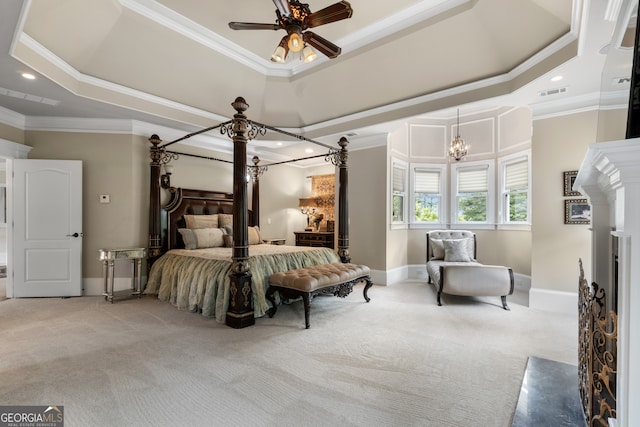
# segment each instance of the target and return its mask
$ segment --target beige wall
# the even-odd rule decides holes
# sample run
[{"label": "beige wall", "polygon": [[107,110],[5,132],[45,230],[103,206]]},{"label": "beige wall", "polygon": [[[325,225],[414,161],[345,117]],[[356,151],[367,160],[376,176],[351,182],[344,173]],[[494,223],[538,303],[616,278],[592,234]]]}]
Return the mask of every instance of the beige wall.
[{"label": "beige wall", "polygon": [[25,144],[25,133],[24,131],[2,123],[0,123],[0,138],[16,143]]},{"label": "beige wall", "polygon": [[601,142],[625,139],[626,135],[627,115],[627,108],[611,110],[600,110],[598,118],[598,123],[597,138],[596,142]]},{"label": "beige wall", "polygon": [[[305,186],[310,180],[305,178],[309,174],[305,169],[289,165],[276,165],[269,168],[267,172],[260,178],[260,223],[261,235],[265,238],[286,238],[287,245],[295,245],[294,231],[302,231],[306,226],[306,215],[302,214],[298,206],[298,199],[304,194]],[[332,167],[329,173],[334,173]]]},{"label": "beige wall", "polygon": [[353,262],[368,265],[371,269],[384,271],[387,267],[387,242],[385,230],[387,229],[386,203],[387,197],[386,185],[387,151],[386,146],[362,150],[350,151],[348,163],[349,171],[349,190],[348,194],[350,215],[350,254]]},{"label": "beige wall", "polygon": [[591,237],[588,225],[564,225],[563,171],[578,170],[589,145],[595,142],[598,118],[598,111],[591,111],[582,113],[534,121],[532,157],[532,186],[533,190],[532,205],[532,288],[570,292],[577,293],[578,259],[582,258],[585,271],[590,271],[591,255]]}]

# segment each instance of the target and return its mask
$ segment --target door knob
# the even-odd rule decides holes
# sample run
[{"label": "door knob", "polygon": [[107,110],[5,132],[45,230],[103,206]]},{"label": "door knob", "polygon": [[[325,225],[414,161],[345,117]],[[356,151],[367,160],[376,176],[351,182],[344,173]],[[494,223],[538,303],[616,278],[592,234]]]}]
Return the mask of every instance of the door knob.
[{"label": "door knob", "polygon": [[68,237],[74,237],[76,238],[80,236],[80,234],[76,232],[70,235],[65,235]]}]

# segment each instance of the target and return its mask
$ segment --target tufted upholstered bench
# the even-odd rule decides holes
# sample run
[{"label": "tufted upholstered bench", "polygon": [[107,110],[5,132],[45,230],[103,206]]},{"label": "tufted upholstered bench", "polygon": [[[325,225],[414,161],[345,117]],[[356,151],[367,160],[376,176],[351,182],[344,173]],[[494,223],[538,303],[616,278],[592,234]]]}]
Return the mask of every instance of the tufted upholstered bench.
[{"label": "tufted upholstered bench", "polygon": [[273,293],[278,292],[282,298],[302,298],[305,312],[305,328],[310,328],[310,302],[317,295],[332,295],[344,298],[351,293],[353,286],[360,282],[366,282],[363,293],[364,298],[368,303],[370,299],[367,294],[368,290],[373,284],[370,275],[370,270],[367,266],[348,263],[334,263],[328,264],[316,265],[288,271],[275,273],[269,277],[270,286],[265,297],[271,302],[272,307],[268,312],[269,317],[273,317],[278,309]]}]

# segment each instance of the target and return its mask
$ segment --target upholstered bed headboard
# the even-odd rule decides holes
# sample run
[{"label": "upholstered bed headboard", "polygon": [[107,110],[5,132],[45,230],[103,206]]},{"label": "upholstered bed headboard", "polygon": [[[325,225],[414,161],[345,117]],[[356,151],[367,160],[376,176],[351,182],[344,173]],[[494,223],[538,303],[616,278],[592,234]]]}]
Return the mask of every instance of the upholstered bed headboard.
[{"label": "upholstered bed headboard", "polygon": [[[208,215],[222,213],[229,214],[233,214],[233,193],[228,193],[204,190],[177,188],[171,188],[171,198],[167,205],[163,208],[162,228],[166,233],[163,240],[163,251],[178,248],[184,248],[184,243],[177,229],[186,227],[184,216],[185,214],[198,215]],[[248,215],[248,222],[250,226],[254,224],[252,212],[250,209]]]}]

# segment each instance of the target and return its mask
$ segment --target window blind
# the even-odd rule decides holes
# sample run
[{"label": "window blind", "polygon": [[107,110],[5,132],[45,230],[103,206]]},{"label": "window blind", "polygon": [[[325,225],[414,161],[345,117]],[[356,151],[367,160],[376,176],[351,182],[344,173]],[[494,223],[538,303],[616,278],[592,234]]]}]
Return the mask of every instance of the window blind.
[{"label": "window blind", "polygon": [[394,193],[404,193],[405,170],[394,166],[393,169],[393,180],[392,184]]},{"label": "window blind", "polygon": [[440,194],[440,171],[435,171],[417,170],[416,168],[415,175],[415,193]]},{"label": "window blind", "polygon": [[459,169],[458,172],[458,193],[488,192],[488,167],[479,168]]},{"label": "window blind", "polygon": [[505,189],[508,191],[520,190],[528,188],[528,164],[527,159],[519,162],[507,164],[505,168]]}]

